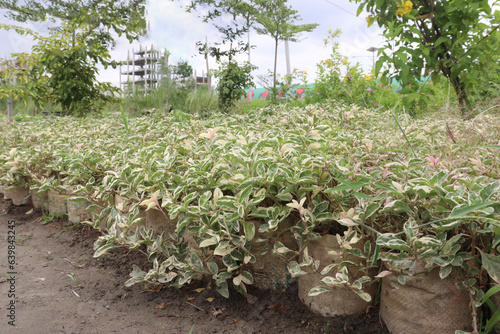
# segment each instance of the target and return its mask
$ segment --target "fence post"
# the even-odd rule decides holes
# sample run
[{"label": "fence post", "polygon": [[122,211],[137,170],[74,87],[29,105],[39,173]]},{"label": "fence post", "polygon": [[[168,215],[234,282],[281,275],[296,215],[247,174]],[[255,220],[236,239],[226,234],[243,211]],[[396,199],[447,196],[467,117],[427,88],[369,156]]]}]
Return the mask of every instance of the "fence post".
[{"label": "fence post", "polygon": [[8,105],[8,117],[10,121],[13,121],[13,101],[12,99],[8,99],[7,103]]}]

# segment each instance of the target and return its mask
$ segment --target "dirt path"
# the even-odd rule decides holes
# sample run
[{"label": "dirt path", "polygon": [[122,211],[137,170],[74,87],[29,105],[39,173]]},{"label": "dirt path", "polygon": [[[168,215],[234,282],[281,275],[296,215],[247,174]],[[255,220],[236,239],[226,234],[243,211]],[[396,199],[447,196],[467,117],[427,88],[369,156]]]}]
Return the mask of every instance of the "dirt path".
[{"label": "dirt path", "polygon": [[[0,263],[1,267],[0,288],[0,333],[41,334],[92,334],[96,333],[151,334],[162,333],[169,334],[194,333],[304,333],[387,333],[379,323],[377,309],[355,317],[322,318],[308,311],[298,300],[295,285],[284,292],[250,291],[251,297],[247,298],[233,292],[230,299],[221,298],[212,288],[197,293],[195,289],[207,287],[200,282],[184,290],[176,290],[165,288],[159,291],[147,291],[145,286],[124,287],[124,283],[133,264],[142,261],[140,257],[120,250],[98,259],[93,258],[92,244],[99,234],[83,226],[69,228],[68,222],[56,222],[42,225],[39,212],[28,214],[32,207],[16,207],[0,196]],[[9,264],[8,245],[15,246],[15,264]],[[9,237],[15,230],[15,244]]]}]

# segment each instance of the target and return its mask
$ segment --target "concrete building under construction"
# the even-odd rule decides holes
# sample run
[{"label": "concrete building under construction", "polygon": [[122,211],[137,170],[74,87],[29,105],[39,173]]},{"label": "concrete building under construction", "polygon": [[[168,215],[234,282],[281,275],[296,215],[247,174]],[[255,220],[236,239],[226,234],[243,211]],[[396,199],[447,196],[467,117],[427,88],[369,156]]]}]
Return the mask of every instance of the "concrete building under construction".
[{"label": "concrete building under construction", "polygon": [[[167,50],[163,51],[156,50],[152,44],[150,48],[140,46],[139,50],[128,51],[127,60],[120,65],[120,87],[126,94],[130,94],[134,92],[142,92],[146,94],[150,91],[158,88],[163,78],[167,77],[172,80],[172,74],[169,65],[169,54]],[[208,83],[210,91],[210,77],[205,75],[205,71],[202,71],[202,76],[198,76],[195,69],[193,77],[196,87]]]},{"label": "concrete building under construction", "polygon": [[159,51],[151,45],[151,48],[142,48],[142,45],[136,52],[133,48],[131,53],[129,50],[125,64],[120,65],[120,88],[125,92],[133,92],[140,91],[146,93],[157,88],[163,76],[167,75],[168,63],[168,53]]}]

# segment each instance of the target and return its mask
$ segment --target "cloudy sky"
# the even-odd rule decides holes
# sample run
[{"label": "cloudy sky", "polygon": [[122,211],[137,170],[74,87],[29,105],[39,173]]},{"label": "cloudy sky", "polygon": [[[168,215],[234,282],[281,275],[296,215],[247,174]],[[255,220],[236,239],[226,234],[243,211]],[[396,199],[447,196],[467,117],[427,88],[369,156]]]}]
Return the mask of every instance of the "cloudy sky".
[{"label": "cloudy sky", "polygon": [[[300,42],[290,43],[290,55],[291,67],[307,71],[309,81],[313,81],[317,63],[328,58],[332,47],[325,47],[323,39],[328,36],[328,29],[342,29],[343,33],[339,39],[341,54],[348,56],[352,62],[360,62],[366,72],[369,72],[372,64],[372,54],[366,50],[371,46],[379,47],[384,44],[380,29],[374,25],[368,29],[365,19],[366,13],[356,17],[357,5],[346,0],[290,0],[289,5],[298,11],[303,20],[297,23],[319,23],[318,27],[311,33],[305,33],[300,37]],[[196,42],[208,39],[209,44],[220,41],[220,37],[211,24],[202,23],[198,13],[187,13],[181,6],[188,1],[148,0],[147,10],[150,29],[148,35],[130,45],[126,39],[119,39],[115,48],[112,52],[112,57],[117,60],[126,60],[128,50],[154,46],[159,49],[167,49],[170,53],[170,63],[176,63],[180,60],[187,60],[199,75],[206,68],[204,58],[197,53]],[[274,42],[271,37],[259,35],[253,30],[250,34],[250,43],[256,47],[251,52],[251,62],[258,67],[254,74],[264,74],[273,68],[274,50]],[[20,36],[13,32],[0,31],[0,58],[8,58],[11,52],[29,52],[33,42],[29,38]],[[118,85],[120,78],[118,69],[109,69],[100,73],[100,79]],[[278,53],[278,73],[286,74],[285,51],[284,44],[280,42]],[[47,24],[27,24],[29,28],[39,32],[46,32]],[[210,60],[210,68],[217,67],[215,60]],[[1,22],[8,23],[2,14]],[[245,61],[248,56],[246,55],[240,58]]]}]

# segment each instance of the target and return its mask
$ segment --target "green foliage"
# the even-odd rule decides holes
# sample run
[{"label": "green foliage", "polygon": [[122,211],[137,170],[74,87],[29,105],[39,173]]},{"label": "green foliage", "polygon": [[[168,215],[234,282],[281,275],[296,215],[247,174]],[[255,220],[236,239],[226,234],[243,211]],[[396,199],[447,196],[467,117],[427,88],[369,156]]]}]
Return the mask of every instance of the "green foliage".
[{"label": "green foliage", "polygon": [[220,63],[220,67],[219,70],[214,72],[215,77],[219,78],[219,82],[217,87],[218,97],[218,105],[220,110],[227,111],[233,108],[235,104],[235,102],[245,96],[245,92],[244,89],[253,85],[252,81],[251,72],[255,67],[248,63],[240,64],[233,60],[225,63]]},{"label": "green foliage", "polygon": [[40,120],[43,118],[39,115],[35,116],[31,116],[27,114],[23,113],[19,113],[14,116],[13,117],[14,121],[19,122],[26,122]]},{"label": "green foliage", "polygon": [[[314,259],[307,255],[308,243],[324,233],[337,234],[344,254],[361,258],[359,265],[346,261],[326,267],[324,284],[311,292],[317,294],[338,286],[348,286],[366,299],[363,287],[380,278],[369,275],[369,269],[386,263],[394,275],[411,274],[412,262],[423,260],[429,270],[437,267],[442,277],[457,269],[471,278],[460,287],[473,293],[476,304],[483,304],[485,278],[470,261],[474,261],[495,281],[499,276],[500,214],[499,197],[500,159],[498,141],[500,126],[497,116],[482,114],[471,121],[462,121],[447,115],[414,119],[400,113],[397,125],[390,114],[356,107],[346,107],[330,102],[300,108],[277,104],[251,110],[243,114],[215,114],[205,120],[177,111],[167,115],[129,119],[123,124],[119,115],[103,119],[74,119],[66,116],[56,123],[52,120],[7,124],[0,134],[0,184],[5,187],[23,184],[42,191],[56,189],[77,201],[89,201],[88,211],[94,218],[87,223],[104,233],[94,244],[96,257],[121,246],[143,251],[151,263],[147,271],[135,266],[126,285],[148,282],[179,287],[201,278],[211,278],[222,296],[228,296],[230,286],[243,293],[260,278],[253,271],[264,257],[287,261],[290,274],[300,277],[306,267],[315,267]],[[169,219],[153,226],[146,216],[152,211]],[[359,270],[366,275],[353,282],[349,274]],[[455,135],[454,144],[445,129],[447,123]],[[281,237],[287,233],[295,242],[286,244]],[[353,248],[362,237],[363,248]],[[332,269],[338,270],[336,275],[327,276]],[[393,131],[399,125],[403,134]],[[415,157],[410,153],[409,144],[415,152]]]},{"label": "green foliage", "polygon": [[271,36],[276,41],[284,41],[282,40],[297,41],[302,32],[310,32],[316,28],[319,24],[304,24],[298,25],[294,23],[301,20],[300,15],[298,15],[298,11],[293,9],[287,5],[287,0],[254,1],[259,14],[256,15],[256,21],[259,25],[254,28],[258,34],[267,35]]},{"label": "green foliage", "polygon": [[[383,106],[387,108],[389,103],[392,104],[399,99],[391,89],[382,89],[378,81],[373,72],[369,75],[365,75],[359,63],[353,65],[346,56],[342,55],[339,51],[339,44],[336,40],[343,32],[339,29],[333,31],[333,33],[330,28],[328,37],[324,40],[325,46],[331,45],[332,50],[329,58],[318,63],[316,79],[314,83],[314,88],[309,89],[306,101],[310,103],[327,100],[332,100],[341,103],[352,104],[356,104],[360,106],[371,107]],[[382,104],[377,97],[382,97],[385,93],[390,95],[386,100],[387,104]]]},{"label": "green foliage", "polygon": [[173,71],[174,74],[178,76],[179,79],[185,79],[190,78],[193,74],[193,69],[191,65],[186,61],[181,60],[178,63],[175,67]]},{"label": "green foliage", "polygon": [[255,2],[258,13],[255,18],[256,21],[259,25],[255,27],[256,33],[264,35],[268,35],[274,39],[275,44],[273,87],[276,90],[277,82],[276,72],[277,70],[277,56],[278,42],[286,40],[293,42],[296,41],[302,32],[312,32],[319,24],[306,24],[298,25],[294,22],[301,20],[301,19],[297,11],[286,5],[287,0],[277,0],[267,1],[259,0]]},{"label": "green foliage", "polygon": [[[238,40],[247,29],[239,29],[237,23],[233,22],[228,27],[215,25],[224,37],[222,43],[217,43],[212,47],[205,43],[198,42],[199,53],[205,55],[206,59],[209,55],[215,57],[219,65],[219,69],[213,72],[215,77],[219,78],[219,82],[217,87],[218,97],[218,106],[219,110],[226,111],[234,107],[235,102],[245,94],[244,89],[252,85],[251,71],[256,68],[247,62],[240,66],[234,59],[235,55],[248,51],[251,46]],[[199,5],[208,5],[213,7],[216,3],[223,7],[216,7],[213,11],[209,11],[205,19],[211,20],[222,15],[221,9],[228,9],[232,8],[240,2],[230,1],[221,1],[217,2],[200,0],[202,1],[192,1],[192,9]],[[233,12],[233,19],[242,13],[243,8],[250,10],[251,7],[243,6],[237,11]],[[229,44],[229,50],[223,48],[225,44]]]},{"label": "green foliage", "polygon": [[217,100],[217,96],[208,91],[208,87],[203,85],[195,89],[194,80],[172,79],[164,78],[157,89],[148,91],[147,94],[137,91],[127,94],[131,89],[127,89],[123,104],[124,110],[130,114],[137,116],[147,113],[155,113],[164,114],[176,110],[181,110],[188,113],[195,113],[207,115],[211,113],[212,110],[216,109]]},{"label": "green foliage", "polygon": [[[468,277],[459,287],[470,292],[476,306],[490,307],[489,299],[495,291],[483,291],[488,279],[498,283],[500,275],[500,175],[499,116],[484,113],[467,122],[448,114],[424,116],[419,120],[401,112],[395,120],[392,114],[327,102],[300,108],[278,103],[257,108],[242,114],[215,113],[204,120],[177,110],[167,115],[129,119],[123,124],[119,115],[103,119],[74,119],[66,116],[56,123],[52,120],[7,124],[0,134],[0,183],[4,188],[22,184],[38,190],[56,189],[77,201],[89,201],[93,219],[87,223],[104,233],[94,244],[96,257],[119,247],[142,250],[151,264],[146,271],[134,265],[128,285],[148,282],[180,287],[202,278],[210,278],[220,294],[227,297],[231,286],[243,294],[261,278],[254,271],[264,258],[288,262],[288,272],[295,277],[305,274],[305,268],[317,269],[315,260],[308,255],[308,243],[326,233],[337,235],[344,261],[325,266],[323,284],[309,292],[314,295],[342,286],[352,289],[362,298],[369,299],[363,288],[386,275],[418,275],[411,266],[417,261],[424,261],[426,271],[437,269],[443,279],[456,270]],[[155,226],[147,217],[152,211],[166,219]],[[369,268],[390,268],[374,277]],[[360,258],[358,265],[346,260],[347,256]],[[364,273],[360,279],[352,280],[353,272]],[[290,236],[294,242],[285,244],[284,235]],[[494,323],[485,319],[483,328]]]},{"label": "green foliage", "polygon": [[52,213],[42,215],[42,220],[40,223],[40,224],[45,225],[49,223],[59,221],[65,217],[66,215],[67,217],[67,213],[63,212],[50,212]]},{"label": "green foliage", "polygon": [[94,33],[87,27],[69,27],[65,25],[57,31],[53,31],[48,38],[18,27],[1,26],[6,29],[14,28],[18,33],[31,35],[39,42],[34,46],[32,55],[22,54],[17,55],[19,63],[27,69],[17,68],[11,68],[3,73],[5,80],[9,80],[13,77],[17,78],[18,85],[2,88],[0,92],[2,96],[9,96],[20,97],[24,99],[31,98],[38,108],[43,108],[44,104],[52,102],[60,105],[64,114],[83,115],[90,112],[98,111],[108,102],[115,101],[114,94],[118,93],[118,89],[107,83],[98,83],[96,79],[98,72],[97,63],[110,64],[116,67],[116,63],[109,61],[109,50],[101,44],[93,42],[89,44],[89,37]]},{"label": "green foliage", "polygon": [[[31,116],[35,116],[40,114],[41,110],[37,107],[33,101],[29,96],[25,100],[19,101],[22,95],[17,95],[18,99],[14,98],[17,96],[5,96],[4,94],[4,98],[0,98],[0,113],[7,115],[7,102],[9,98],[13,97],[13,114],[16,115],[21,114],[25,114]],[[46,112],[60,112],[60,107],[55,105],[52,103],[46,103],[44,107]],[[3,87],[5,88],[4,92],[10,90],[15,89],[16,85],[9,85]],[[2,89],[0,86],[0,90]]]},{"label": "green foliage", "polygon": [[485,83],[481,79],[494,63],[493,59],[498,59],[500,35],[500,10],[492,10],[492,5],[498,4],[498,0],[491,2],[479,0],[460,0],[431,1],[423,0],[406,1],[372,0],[351,0],[359,3],[358,15],[364,10],[371,14],[367,20],[371,26],[375,22],[384,29],[384,35],[388,41],[387,46],[379,50],[379,57],[376,68],[377,73],[386,65],[383,76],[390,77],[393,70],[397,71],[395,77],[402,82],[415,85],[422,75],[431,75],[434,82],[438,82],[441,75],[448,79],[456,92],[460,106],[464,113],[471,105],[469,96]]},{"label": "green foliage", "polygon": [[216,109],[218,101],[218,96],[210,91],[208,90],[208,86],[202,85],[195,91],[190,92],[187,96],[184,106],[186,106],[182,109],[189,113],[196,113],[204,117],[208,116]]},{"label": "green foliage", "polygon": [[128,134],[129,132],[129,130],[127,117],[123,109],[122,105],[120,105],[120,110],[122,118],[123,123],[127,132]]},{"label": "green foliage", "polygon": [[256,99],[250,102],[246,100],[241,100],[236,102],[236,108],[242,113],[247,113],[251,111],[261,110],[262,109],[270,106],[271,105],[271,101],[262,99]]},{"label": "green foliage", "polygon": [[429,77],[423,78],[413,85],[401,85],[394,79],[390,83],[380,77],[376,76],[374,72],[364,74],[359,64],[353,65],[348,58],[339,52],[339,43],[335,40],[341,36],[341,30],[329,31],[329,36],[325,40],[325,46],[331,45],[332,51],[329,58],[318,63],[316,79],[313,86],[309,86],[305,99],[305,103],[313,103],[330,100],[345,104],[354,104],[365,107],[383,110],[390,110],[398,104],[403,107],[405,112],[413,116],[419,116],[433,111],[454,109],[456,102],[456,94],[451,94],[449,87],[445,82],[432,82]]},{"label": "green foliage", "polygon": [[[97,83],[98,62],[107,65],[110,61],[109,51],[103,44],[93,42],[89,43],[89,37],[93,32],[87,27],[82,27],[75,32],[75,27],[70,28],[66,27],[46,39],[42,39],[33,49],[37,62],[33,66],[32,70],[44,78],[50,88],[50,94],[55,102],[61,105],[64,114],[83,115],[87,113],[99,111],[106,103],[115,101],[114,95],[120,91],[109,83]],[[116,62],[111,65],[116,68]]]},{"label": "green foliage", "polygon": [[497,55],[487,66],[487,70],[483,72],[479,78],[479,82],[477,86],[478,91],[477,94],[472,97],[477,107],[477,111],[480,112],[500,107],[500,59]]},{"label": "green foliage", "polygon": [[[202,13],[203,22],[213,22],[214,26],[226,37],[228,37],[227,40],[232,42],[237,39],[242,37],[243,34],[249,31],[256,21],[256,18],[259,14],[259,10],[257,7],[258,1],[222,0],[191,0],[190,6],[187,6],[187,11],[190,12],[199,8],[203,8]],[[233,16],[226,26],[220,26],[221,22],[227,22],[228,17],[224,14],[229,14]],[[250,45],[248,45],[246,51],[250,52]],[[200,41],[197,45],[203,45]],[[244,25],[240,24],[243,19]],[[223,20],[218,19],[224,16]]]},{"label": "green foliage", "polygon": [[76,26],[89,26],[93,33],[94,42],[110,46],[113,41],[112,30],[119,36],[125,35],[130,42],[143,35],[146,31],[145,9],[146,1],[142,0],[127,0],[118,2],[109,0],[101,0],[97,2],[92,0],[74,1],[76,0],[55,0],[25,1],[20,3],[16,0],[0,0],[0,7],[7,10],[6,16],[18,22],[46,22],[50,21],[55,22],[69,23],[70,22]]},{"label": "green foliage", "polygon": [[[332,52],[329,58],[317,64],[317,74],[315,84],[315,93],[322,99],[342,100],[344,96],[349,96],[344,88],[346,83],[353,82],[360,74],[357,67],[352,68],[347,57],[340,54],[339,49],[339,43],[335,41],[335,38],[339,37],[342,31],[338,29],[333,32],[329,29],[329,36],[324,40],[326,46],[331,43],[332,45]],[[356,92],[361,94],[361,91]],[[342,72],[346,73],[344,76]],[[351,102],[353,102],[351,97]]]},{"label": "green foliage", "polygon": [[144,16],[145,1],[101,1],[97,4],[93,1],[30,1],[21,5],[16,1],[0,1],[0,7],[8,10],[7,14],[13,19],[21,22],[32,21],[48,21],[57,22],[49,30],[49,36],[45,36],[21,27],[0,25],[2,29],[14,29],[20,34],[34,37],[36,44],[31,55],[23,54],[15,55],[22,68],[18,69],[10,68],[2,74],[3,80],[8,81],[18,80],[18,85],[5,87],[0,90],[0,98],[6,97],[28,99],[32,100],[38,108],[53,103],[61,106],[63,114],[81,115],[100,110],[109,102],[116,101],[115,95],[119,90],[107,83],[96,82],[98,71],[97,64],[116,67],[117,62],[111,61],[108,48],[114,46],[113,32],[119,36],[124,35],[131,41],[144,34],[146,26]]},{"label": "green foliage", "polygon": [[[275,51],[273,77],[273,91],[276,91],[277,83],[276,77],[277,55],[277,47],[279,42],[285,40],[296,41],[302,32],[309,32],[315,29],[319,25],[315,24],[306,24],[298,25],[294,23],[301,19],[297,11],[286,5],[288,0],[274,0],[270,1],[256,0],[248,1],[226,0],[215,1],[211,0],[192,0],[189,10],[195,9],[199,6],[209,8],[208,12],[204,17],[206,21],[220,17],[224,13],[233,13],[233,21],[226,27],[216,26],[231,44],[249,30],[252,24],[257,24],[253,27],[257,33],[271,36],[275,41]],[[240,28],[237,19],[240,17],[244,18],[246,26]],[[212,54],[219,59],[220,50],[216,49]],[[242,51],[248,51],[251,45],[247,45],[244,49],[240,46],[238,49]],[[231,56],[228,61],[231,62]]]},{"label": "green foliage", "polygon": [[500,327],[500,307],[497,305],[495,305],[492,299],[492,296],[500,294],[500,285],[494,285],[485,293],[482,302],[485,306],[486,304],[491,315],[487,320],[484,326],[484,331],[480,332],[486,334],[493,332],[496,328],[497,331]]}]

